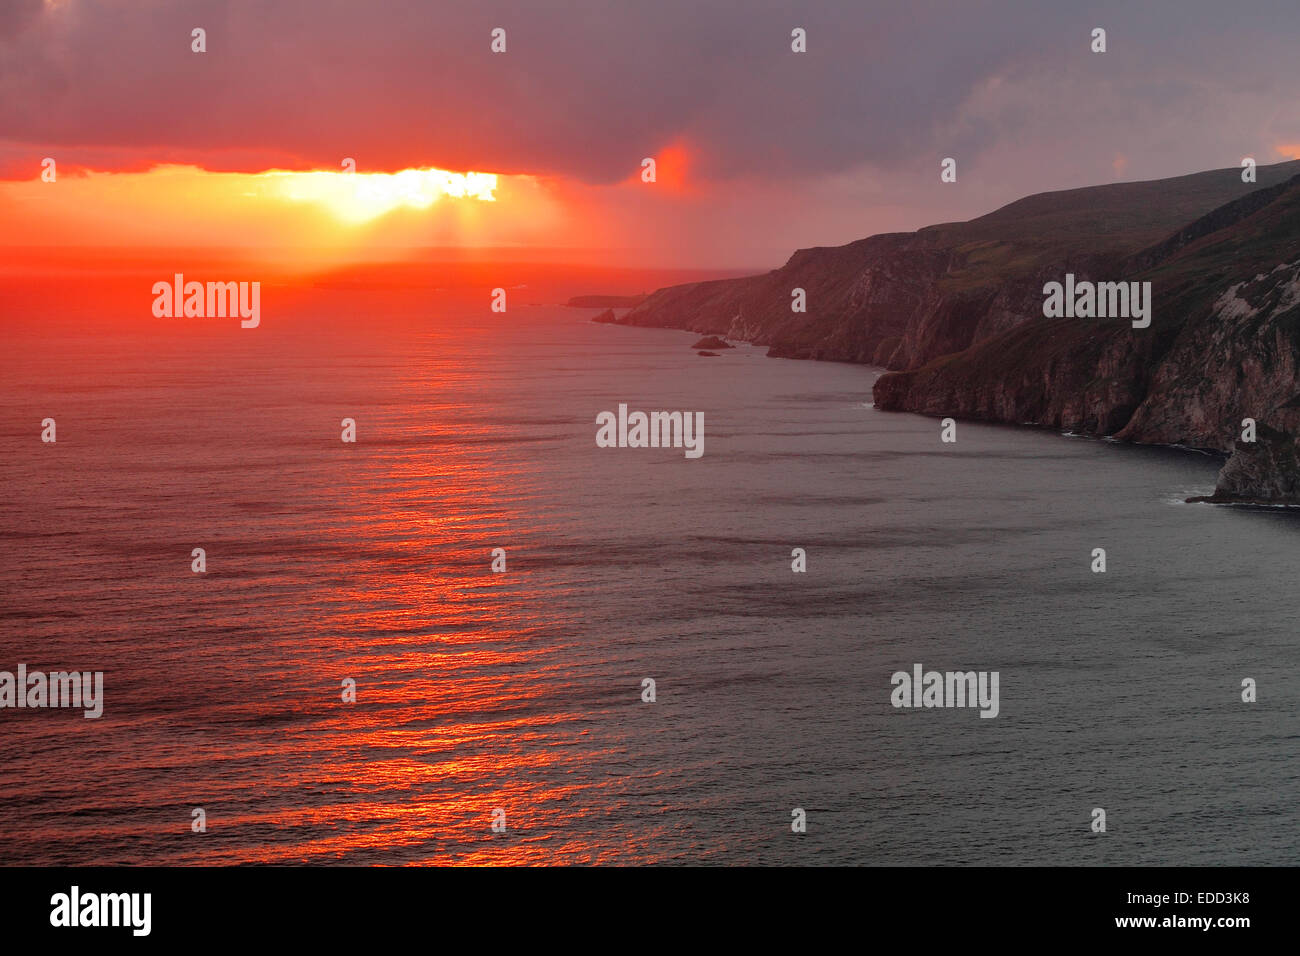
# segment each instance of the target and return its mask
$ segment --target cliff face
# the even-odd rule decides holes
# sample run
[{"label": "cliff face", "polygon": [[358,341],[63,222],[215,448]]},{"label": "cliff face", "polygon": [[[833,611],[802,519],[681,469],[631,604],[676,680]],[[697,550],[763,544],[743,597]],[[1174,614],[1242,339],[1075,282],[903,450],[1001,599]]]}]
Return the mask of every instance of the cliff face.
[{"label": "cliff face", "polygon": [[[1042,313],[1042,285],[1071,271],[1080,279],[1114,279],[1123,262],[1163,241],[1179,249],[1177,231],[1233,200],[1247,197],[1300,173],[1300,161],[1259,168],[1256,184],[1243,184],[1236,168],[1146,183],[1119,184],[1030,196],[971,222],[931,226],[916,232],[878,235],[842,246],[798,250],[781,268],[760,276],[688,284],[659,290],[618,320],[625,324],[688,329],[768,346],[771,356],[871,363],[898,370],[915,369],[943,355],[959,352]],[[792,313],[792,289],[806,290],[807,313]]]},{"label": "cliff face", "polygon": [[1162,358],[1153,375],[1149,394],[1117,437],[1142,442],[1175,442],[1228,451],[1247,417],[1287,430],[1300,425],[1286,409],[1300,388],[1297,377],[1300,313],[1300,241],[1280,253],[1297,258],[1230,286],[1214,298],[1205,316],[1189,323]]},{"label": "cliff face", "polygon": [[1300,501],[1300,447],[1294,434],[1274,431],[1266,426],[1261,426],[1254,442],[1238,441],[1236,449],[1221,471],[1214,494],[1203,500],[1219,503],[1293,504]]},{"label": "cliff face", "polygon": [[[882,376],[874,387],[877,407],[948,416],[1041,425],[1147,443],[1176,443],[1231,453],[1212,500],[1300,503],[1300,262],[1300,176],[1226,206],[1175,236],[1122,262],[1117,276],[1130,281],[1152,281],[1154,313],[1150,329],[1133,329],[1127,320],[1032,319],[957,354],[945,356],[914,370]],[[1249,418],[1257,423],[1253,440],[1242,440]]]},{"label": "cliff face", "polygon": [[915,371],[881,376],[873,392],[878,409],[913,411],[928,415],[1054,427],[1080,433],[1111,434],[1124,426],[1145,397],[1152,354],[1152,338],[1126,333],[1122,328],[1096,320],[1060,319],[1011,330],[965,352],[941,358]]},{"label": "cliff face", "polygon": [[[769,345],[769,355],[875,363],[891,369],[874,387],[877,407],[942,416],[1041,425],[1141,442],[1185,444],[1234,454],[1224,470],[1216,500],[1300,501],[1300,383],[1300,161],[1260,168],[1257,184],[1242,184],[1237,168],[1148,183],[1126,184],[1029,197],[977,220],[875,237],[832,249],[800,250],[783,267],[766,275],[662,289],[619,320],[625,323],[690,328]],[[1043,283],[1061,280],[1068,271],[1080,280],[1152,282],[1153,318],[1147,329],[1133,329],[1128,319],[1043,319]],[[808,314],[790,312],[792,288],[807,291]],[[1246,417],[1258,422],[1256,442],[1238,442]]]}]

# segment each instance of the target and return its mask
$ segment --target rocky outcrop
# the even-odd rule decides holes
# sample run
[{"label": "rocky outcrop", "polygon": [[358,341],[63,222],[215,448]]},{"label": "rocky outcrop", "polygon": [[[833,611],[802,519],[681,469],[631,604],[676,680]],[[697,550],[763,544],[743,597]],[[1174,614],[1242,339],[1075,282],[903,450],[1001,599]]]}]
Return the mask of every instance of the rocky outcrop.
[{"label": "rocky outcrop", "polygon": [[1203,502],[1233,504],[1300,504],[1300,446],[1295,435],[1276,430],[1266,425],[1258,425],[1254,441],[1238,440],[1232,455],[1222,469],[1213,495],[1190,498],[1188,502]]},{"label": "rocky outcrop", "polygon": [[[1294,415],[1285,411],[1297,391],[1297,373],[1300,369],[1300,258],[1230,286],[1214,298],[1205,316],[1193,315],[1162,357],[1153,374],[1147,396],[1117,437],[1137,442],[1169,442],[1229,451],[1246,417],[1300,433],[1300,421],[1292,422]],[[1279,247],[1279,253],[1300,257],[1300,241]]]},{"label": "rocky outcrop", "polygon": [[612,308],[604,311],[593,317],[590,321],[598,323],[615,323],[618,321]]},{"label": "rocky outcrop", "polygon": [[707,350],[718,349],[729,349],[734,347],[718,336],[709,335],[700,339],[691,347],[697,349],[703,349]]}]

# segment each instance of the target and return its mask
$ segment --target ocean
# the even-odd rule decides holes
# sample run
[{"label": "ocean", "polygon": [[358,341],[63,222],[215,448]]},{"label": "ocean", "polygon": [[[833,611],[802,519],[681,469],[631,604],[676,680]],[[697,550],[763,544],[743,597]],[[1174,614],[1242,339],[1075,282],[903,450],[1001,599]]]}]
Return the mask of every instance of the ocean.
[{"label": "ocean", "polygon": [[[280,320],[265,302],[261,328],[214,319],[120,324],[9,318],[0,377],[0,669],[103,671],[103,717],[91,721],[74,709],[0,709],[0,864],[1202,864],[1294,864],[1298,850],[1300,663],[1294,600],[1300,515],[1182,503],[1213,488],[1219,461],[1199,454],[961,421],[947,444],[936,420],[873,408],[873,367],[770,359],[752,346],[700,358],[691,333],[591,324],[592,309],[369,308],[363,293],[342,291],[327,311]],[[704,455],[691,460],[678,448],[597,448],[596,415],[628,408],[703,413]],[[998,672],[1001,699],[993,720],[970,708],[895,708],[891,674],[924,670]],[[40,441],[44,418],[57,420],[57,442]],[[340,441],[342,419],[356,421],[356,443]],[[1257,702],[1242,702],[1242,680],[1257,681]],[[193,548],[205,549],[206,572],[192,571]],[[1095,548],[1106,550],[1106,572],[1092,572]],[[792,571],[793,549],[805,550],[806,572]]]}]

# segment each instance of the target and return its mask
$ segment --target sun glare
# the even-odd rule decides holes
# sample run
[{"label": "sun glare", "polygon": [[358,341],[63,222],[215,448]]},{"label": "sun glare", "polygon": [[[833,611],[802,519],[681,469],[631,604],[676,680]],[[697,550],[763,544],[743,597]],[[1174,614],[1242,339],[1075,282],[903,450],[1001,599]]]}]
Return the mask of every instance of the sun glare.
[{"label": "sun glare", "polygon": [[343,221],[360,222],[381,216],[399,207],[426,208],[444,197],[472,199],[493,202],[498,183],[496,174],[471,172],[459,173],[429,168],[404,170],[396,173],[363,173],[324,171],[302,172],[273,171],[265,173],[278,197],[294,201],[319,203]]}]

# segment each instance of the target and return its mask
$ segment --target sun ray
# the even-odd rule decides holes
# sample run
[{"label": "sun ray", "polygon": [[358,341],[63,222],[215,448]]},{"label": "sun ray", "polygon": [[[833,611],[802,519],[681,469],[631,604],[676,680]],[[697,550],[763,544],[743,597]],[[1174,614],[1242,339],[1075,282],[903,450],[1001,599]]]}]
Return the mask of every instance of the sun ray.
[{"label": "sun ray", "polygon": [[299,172],[275,170],[261,174],[274,196],[292,201],[318,203],[342,220],[357,223],[373,219],[400,207],[420,209],[427,208],[443,198],[469,199],[494,203],[498,180],[495,174],[474,172],[458,173],[434,168],[405,169],[396,173],[365,173],[322,171]]}]

